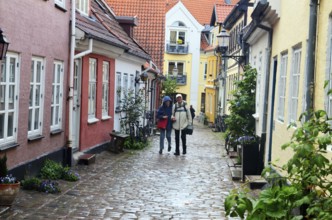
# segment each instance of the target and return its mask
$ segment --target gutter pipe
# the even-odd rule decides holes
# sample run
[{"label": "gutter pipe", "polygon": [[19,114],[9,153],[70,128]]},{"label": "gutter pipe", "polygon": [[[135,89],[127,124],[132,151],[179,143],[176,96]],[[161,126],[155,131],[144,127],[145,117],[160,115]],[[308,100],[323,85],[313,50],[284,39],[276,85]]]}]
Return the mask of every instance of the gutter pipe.
[{"label": "gutter pipe", "polygon": [[[312,110],[313,110],[314,89],[315,67],[315,61],[316,45],[317,23],[317,16],[318,0],[311,0],[310,3],[309,29],[308,38],[308,45],[307,52],[308,50],[307,65],[307,73],[305,77],[305,99],[306,103],[305,107],[305,111]],[[306,114],[306,120],[308,120],[310,116]]]},{"label": "gutter pipe", "polygon": [[75,11],[76,5],[76,0],[72,0],[71,3],[71,32],[70,53],[70,59],[69,66],[70,64],[69,73],[69,93],[68,97],[69,103],[68,127],[68,133],[67,148],[68,158],[67,158],[69,165],[72,165],[72,148],[73,142],[72,144],[73,138],[73,126],[72,122],[73,116],[73,99],[74,77],[74,60],[81,57],[86,55],[92,52],[93,39],[89,39],[89,46],[88,50],[87,50],[75,55],[75,51],[76,41],[75,36],[76,38],[76,29],[75,31],[76,25],[76,9]]}]

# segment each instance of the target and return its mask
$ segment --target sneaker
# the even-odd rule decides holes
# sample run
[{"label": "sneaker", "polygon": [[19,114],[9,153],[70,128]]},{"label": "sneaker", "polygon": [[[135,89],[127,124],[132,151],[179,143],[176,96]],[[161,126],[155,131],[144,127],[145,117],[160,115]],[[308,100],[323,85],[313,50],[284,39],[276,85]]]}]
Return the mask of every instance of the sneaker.
[{"label": "sneaker", "polygon": [[160,149],[159,154],[162,154],[162,150],[161,151]]},{"label": "sneaker", "polygon": [[186,151],[183,151],[183,155],[187,154],[186,153]]},{"label": "sneaker", "polygon": [[172,151],[171,150],[171,146],[168,147],[168,152]]},{"label": "sneaker", "polygon": [[174,153],[175,156],[179,156],[181,154],[177,153]]}]

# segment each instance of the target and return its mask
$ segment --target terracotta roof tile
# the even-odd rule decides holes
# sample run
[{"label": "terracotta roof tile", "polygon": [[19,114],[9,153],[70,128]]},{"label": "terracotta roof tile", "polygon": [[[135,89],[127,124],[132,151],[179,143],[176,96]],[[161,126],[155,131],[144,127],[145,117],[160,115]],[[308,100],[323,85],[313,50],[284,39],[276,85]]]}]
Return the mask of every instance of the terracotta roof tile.
[{"label": "terracotta roof tile", "polygon": [[223,23],[226,18],[232,10],[234,8],[235,4],[234,5],[222,4],[216,4],[215,7],[215,11],[217,18],[217,22],[219,23]]},{"label": "terracotta roof tile", "polygon": [[134,37],[137,41],[151,56],[154,63],[162,70],[163,66],[164,43],[165,9],[165,0],[153,0],[153,2],[150,0],[105,0],[109,6],[113,9],[116,14],[120,16],[137,16],[138,20],[138,26],[134,28]]},{"label": "terracotta roof tile", "polygon": [[119,24],[114,15],[101,1],[97,0],[93,0],[91,3],[91,17],[82,16],[78,13],[76,13],[76,27],[83,31],[92,38],[105,42],[112,45],[126,49],[126,52],[135,56],[137,56],[147,60],[151,59],[150,55],[145,52],[133,39],[131,39]]},{"label": "terracotta roof tile", "polygon": [[[184,5],[197,20],[200,24],[204,25],[206,24],[210,24],[212,14],[213,10],[215,4],[220,4],[227,5],[225,0],[166,0],[167,4],[166,9],[167,11],[173,7],[178,1],[181,1]],[[230,3],[231,5],[235,5],[239,0],[231,0]]]}]

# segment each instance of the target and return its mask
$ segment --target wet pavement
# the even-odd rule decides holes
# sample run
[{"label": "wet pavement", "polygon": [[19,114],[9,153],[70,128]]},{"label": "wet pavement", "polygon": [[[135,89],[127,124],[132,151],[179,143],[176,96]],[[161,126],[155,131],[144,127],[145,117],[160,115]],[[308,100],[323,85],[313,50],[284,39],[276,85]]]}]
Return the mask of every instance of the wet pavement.
[{"label": "wet pavement", "polygon": [[172,149],[170,153],[164,150],[163,155],[159,155],[159,136],[152,136],[152,145],[140,151],[126,151],[120,154],[115,154],[105,151],[96,155],[96,162],[88,166],[84,165],[78,165],[72,168],[81,175],[81,181],[74,182],[59,181],[62,192],[58,194],[48,194],[31,191],[21,190],[12,207],[1,214],[0,219],[129,219],[226,219],[224,209],[223,202],[228,193],[236,184],[232,180],[223,145],[222,134],[213,132],[208,128],[195,121],[194,135],[187,137],[187,154],[179,156],[173,155],[175,148],[174,137],[172,137]]}]

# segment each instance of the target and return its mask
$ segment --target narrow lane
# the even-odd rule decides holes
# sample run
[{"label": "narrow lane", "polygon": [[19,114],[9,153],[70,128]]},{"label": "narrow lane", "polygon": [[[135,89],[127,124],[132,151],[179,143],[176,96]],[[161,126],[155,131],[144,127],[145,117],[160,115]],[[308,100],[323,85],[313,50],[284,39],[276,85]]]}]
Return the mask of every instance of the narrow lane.
[{"label": "narrow lane", "polygon": [[195,122],[194,136],[187,136],[187,155],[173,156],[175,148],[174,137],[172,137],[172,151],[159,155],[159,136],[154,136],[151,146],[141,151],[127,152],[117,155],[105,151],[97,155],[96,163],[89,166],[80,165],[75,167],[82,176],[81,180],[75,183],[61,182],[62,193],[57,195],[51,195],[21,190],[20,194],[12,208],[1,216],[5,219],[140,219],[227,219],[224,214],[223,201],[225,197],[234,186],[227,163],[227,158],[223,157],[224,153],[221,138],[221,133],[214,133],[209,129]]}]

